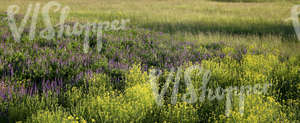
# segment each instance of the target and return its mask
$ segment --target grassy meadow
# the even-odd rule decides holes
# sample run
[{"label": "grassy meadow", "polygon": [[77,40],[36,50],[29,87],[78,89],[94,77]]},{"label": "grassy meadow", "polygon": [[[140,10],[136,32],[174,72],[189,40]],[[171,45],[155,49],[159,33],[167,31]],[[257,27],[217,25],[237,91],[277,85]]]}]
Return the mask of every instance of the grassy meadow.
[{"label": "grassy meadow", "polygon": [[[291,19],[291,7],[300,4],[298,0],[58,0],[62,7],[67,6],[71,9],[65,23],[111,22],[115,20],[130,19],[125,30],[103,30],[101,51],[97,51],[97,41],[93,32],[90,36],[88,53],[83,53],[84,36],[68,36],[64,34],[62,38],[45,39],[38,35],[39,31],[45,27],[42,14],[38,14],[37,33],[33,40],[29,39],[30,20],[26,25],[19,43],[14,40],[7,18],[7,8],[11,5],[20,5],[20,11],[15,15],[17,26],[21,23],[29,4],[40,3],[42,7],[51,0],[0,0],[0,122],[68,123],[75,122],[81,123],[124,122],[255,122],[300,122],[300,46]],[[206,92],[202,91],[206,74],[198,70],[192,70],[189,78],[191,86],[187,84],[184,71],[195,65],[210,71],[210,76]],[[191,103],[184,101],[184,95],[189,94],[192,84],[196,92],[196,100]],[[60,13],[51,11],[50,15],[52,23],[59,22]],[[162,96],[162,105],[158,105],[155,89],[159,92],[166,92]],[[153,71],[158,69],[162,71],[153,84]],[[209,99],[214,95],[220,95],[217,91],[222,93],[223,97]],[[265,91],[262,87],[265,83],[271,85]],[[179,87],[175,96],[173,94],[177,84]],[[173,104],[173,97],[177,97],[177,102]],[[229,101],[232,108],[227,110]],[[228,91],[226,88],[238,88]],[[243,105],[243,113],[241,113],[241,105]],[[257,89],[265,92],[260,94]],[[206,95],[203,101],[201,95]],[[244,95],[242,102],[240,95]],[[227,97],[231,94],[232,98]]]}]

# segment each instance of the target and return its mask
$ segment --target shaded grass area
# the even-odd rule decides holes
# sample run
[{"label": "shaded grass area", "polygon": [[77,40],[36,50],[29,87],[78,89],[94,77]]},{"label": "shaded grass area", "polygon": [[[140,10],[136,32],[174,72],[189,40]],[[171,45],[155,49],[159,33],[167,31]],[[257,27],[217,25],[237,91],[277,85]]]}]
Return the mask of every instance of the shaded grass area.
[{"label": "shaded grass area", "polygon": [[231,34],[252,35],[262,36],[270,34],[277,35],[281,35],[283,39],[284,40],[293,41],[297,41],[296,34],[295,34],[293,26],[291,24],[265,23],[247,23],[239,22],[238,24],[233,22],[227,23],[220,23],[204,22],[198,21],[200,22],[189,22],[169,23],[159,22],[142,25],[142,27],[155,30],[155,31],[159,31],[167,33],[175,34],[177,32],[188,33],[197,34],[203,32],[218,33]]}]

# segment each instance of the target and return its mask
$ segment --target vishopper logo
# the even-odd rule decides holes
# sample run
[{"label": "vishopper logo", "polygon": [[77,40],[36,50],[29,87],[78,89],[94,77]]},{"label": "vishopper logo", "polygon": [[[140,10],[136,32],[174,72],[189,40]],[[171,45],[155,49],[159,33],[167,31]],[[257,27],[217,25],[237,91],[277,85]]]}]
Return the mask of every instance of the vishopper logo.
[{"label": "vishopper logo", "polygon": [[[126,24],[130,21],[127,19],[118,20],[114,20],[111,22],[106,21],[104,22],[98,22],[82,24],[77,22],[74,24],[72,29],[70,25],[64,23],[70,11],[70,7],[66,6],[63,7],[61,4],[55,1],[49,2],[41,8],[41,4],[36,2],[34,10],[32,4],[29,4],[27,10],[23,19],[18,28],[16,22],[15,15],[19,12],[20,8],[18,5],[12,5],[8,7],[7,12],[7,17],[8,25],[14,38],[15,42],[20,42],[21,37],[25,27],[30,17],[32,21],[30,27],[29,40],[34,40],[36,33],[36,27],[39,14],[41,9],[41,14],[43,18],[43,22],[46,27],[40,31],[40,36],[45,39],[50,40],[57,36],[57,38],[61,38],[64,36],[71,37],[72,35],[79,36],[83,35],[84,39],[83,49],[86,54],[89,49],[89,40],[92,33],[96,34],[97,46],[97,50],[100,52],[102,48],[102,39],[103,31],[112,30],[116,31],[121,30],[126,30]],[[60,12],[59,21],[54,27],[49,14],[51,8],[54,8],[54,12]],[[56,32],[55,28],[58,28],[58,31]]]},{"label": "vishopper logo", "polygon": [[[236,87],[238,86],[230,86],[226,88],[217,87],[215,90],[208,88],[208,86],[211,74],[210,70],[206,70],[198,65],[194,65],[189,67],[185,70],[183,74],[187,92],[182,96],[182,101],[192,104],[198,102],[203,102],[206,100],[211,101],[216,100],[220,101],[225,99],[225,113],[227,117],[231,115],[233,99],[234,96],[239,98],[239,111],[243,116],[245,103],[244,103],[246,95],[255,94],[266,94],[268,89],[272,84],[259,84],[244,86]],[[169,74],[163,87],[159,90],[158,82],[159,77],[163,73],[159,70],[154,69],[150,71],[150,83],[157,105],[162,106],[164,103],[164,97],[169,87],[170,83],[174,81],[174,85],[171,98],[171,104],[175,105],[177,102],[177,96],[179,89],[180,76],[183,72],[183,68],[179,67],[175,76],[174,67]],[[200,88],[195,88],[192,82],[191,77],[191,73],[195,70],[199,71],[197,75],[202,75],[202,82]]]},{"label": "vishopper logo", "polygon": [[300,10],[300,5],[296,5],[292,7],[291,12],[291,18],[290,18],[292,21],[294,28],[295,31],[299,42],[300,40],[300,23],[299,20],[300,12],[299,8]]}]

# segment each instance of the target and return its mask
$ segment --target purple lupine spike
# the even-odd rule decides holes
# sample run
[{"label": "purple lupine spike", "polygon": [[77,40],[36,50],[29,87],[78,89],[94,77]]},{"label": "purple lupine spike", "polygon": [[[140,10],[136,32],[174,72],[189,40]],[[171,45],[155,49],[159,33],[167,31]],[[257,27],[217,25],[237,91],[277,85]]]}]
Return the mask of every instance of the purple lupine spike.
[{"label": "purple lupine spike", "polygon": [[54,82],[53,81],[49,81],[49,91],[52,91],[54,87]]},{"label": "purple lupine spike", "polygon": [[46,86],[47,92],[50,88],[51,90],[51,85],[50,80],[47,80],[46,82]]},{"label": "purple lupine spike", "polygon": [[31,85],[28,89],[27,87],[27,94],[30,96],[32,96],[33,91],[33,87]]},{"label": "purple lupine spike", "polygon": [[58,88],[58,82],[56,80],[54,84],[54,89]]},{"label": "purple lupine spike", "polygon": [[3,83],[1,81],[0,86],[0,95],[2,99],[3,99],[7,98],[4,96],[6,95],[5,92],[5,88]]},{"label": "purple lupine spike", "polygon": [[223,53],[221,55],[220,53],[220,58],[225,58],[226,55]]},{"label": "purple lupine spike", "polygon": [[14,74],[13,67],[12,69],[11,67],[10,72],[11,78]]},{"label": "purple lupine spike", "polygon": [[25,71],[24,67],[23,69],[22,67],[22,73],[26,72]]},{"label": "purple lupine spike", "polygon": [[100,69],[102,68],[98,68],[98,70],[97,68],[95,72],[97,73],[100,73]]},{"label": "purple lupine spike", "polygon": [[44,93],[47,98],[48,96],[48,91]]},{"label": "purple lupine spike", "polygon": [[108,63],[111,68],[114,63],[114,60],[110,59]]},{"label": "purple lupine spike", "polygon": [[58,95],[60,92],[60,88],[56,88],[55,91],[56,94]]},{"label": "purple lupine spike", "polygon": [[34,85],[33,94],[37,94],[38,92],[37,84],[35,82]]},{"label": "purple lupine spike", "polygon": [[207,55],[205,53],[203,56],[203,59],[207,59]]},{"label": "purple lupine spike", "polygon": [[45,79],[43,79],[42,84],[42,92],[45,93],[46,91],[46,86]]},{"label": "purple lupine spike", "polygon": [[82,74],[82,72],[80,72],[76,77],[75,82],[78,83],[78,82],[81,78]]},{"label": "purple lupine spike", "polygon": [[19,93],[21,97],[25,95],[26,94],[25,89],[22,84],[19,91]]},{"label": "purple lupine spike", "polygon": [[206,57],[211,58],[211,55],[209,54],[206,55],[208,56]]},{"label": "purple lupine spike", "polygon": [[5,93],[1,92],[0,93],[0,97],[3,101],[4,100],[7,98]]},{"label": "purple lupine spike", "polygon": [[62,87],[63,84],[61,79],[56,80],[58,81],[58,86],[61,87]]},{"label": "purple lupine spike", "polygon": [[247,54],[247,49],[245,47],[243,50],[243,54]]},{"label": "purple lupine spike", "polygon": [[7,90],[8,98],[11,98],[12,96],[11,90],[10,87],[7,87]]},{"label": "purple lupine spike", "polygon": [[0,98],[2,98],[4,100],[8,99],[7,98],[7,94],[5,90],[3,89],[4,90],[0,90]]}]

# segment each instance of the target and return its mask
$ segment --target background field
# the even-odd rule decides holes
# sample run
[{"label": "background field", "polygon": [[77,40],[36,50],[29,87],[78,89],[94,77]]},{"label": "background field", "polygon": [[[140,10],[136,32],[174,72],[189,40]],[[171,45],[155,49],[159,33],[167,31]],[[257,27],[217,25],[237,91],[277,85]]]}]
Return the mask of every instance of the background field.
[{"label": "background field", "polygon": [[[64,0],[59,2],[70,7],[72,11],[69,18],[70,23],[74,21],[88,22],[128,18],[131,20],[130,25],[132,29],[139,28],[149,29],[158,32],[164,32],[182,40],[195,40],[196,42],[225,40],[226,38],[230,38],[231,42],[243,42],[243,40],[248,40],[245,42],[258,41],[271,42],[268,40],[286,42],[295,42],[296,40],[295,33],[291,21],[286,21],[290,16],[291,7],[297,4],[297,1],[281,2],[220,2],[205,0],[192,0],[182,1],[178,0],[172,1],[165,0],[159,1],[161,0],[119,1],[115,0],[111,1],[107,0],[96,1],[90,0],[86,1],[78,0]],[[38,2],[47,4],[48,0],[38,1],[4,0],[1,5],[1,11],[5,11],[8,5],[16,4],[24,8],[24,13],[29,3],[34,3]],[[270,38],[261,40],[256,38],[266,38]],[[222,36],[222,39],[217,38]],[[250,40],[245,38],[252,38]]]},{"label": "background field", "polygon": [[[28,41],[28,33],[24,33],[21,43],[16,43],[12,38],[4,17],[7,6],[15,4],[22,8],[18,20],[20,22],[29,4],[38,2],[42,4],[49,2],[48,0],[0,0],[0,15],[1,19],[0,28],[1,44],[0,55],[0,71],[1,75],[0,92],[0,121],[7,122],[54,122],[58,119],[63,122],[126,122],[130,121],[143,122],[197,122],[201,121],[218,122],[251,122],[255,121],[266,122],[299,122],[300,60],[300,46],[290,19],[292,7],[300,2],[295,0],[141,0],[62,0],[57,2],[72,8],[67,22],[95,22],[130,19],[128,30],[118,31],[104,31],[104,37],[103,49],[100,53],[95,50],[95,40],[91,39],[91,48],[88,54],[82,52],[83,37],[76,37],[46,40],[38,37],[33,41]],[[166,101],[162,107],[156,105],[149,84],[149,69],[156,68],[166,71],[157,84],[162,86],[166,80],[171,68],[181,66],[185,68],[194,64],[198,64],[212,71],[211,83],[210,88],[250,85],[269,83],[273,85],[266,95],[246,95],[246,104],[245,115],[239,115],[237,109],[233,109],[231,117],[225,117],[225,101],[198,102],[190,104],[180,101],[175,105],[170,105],[170,96],[172,92],[173,84],[169,87],[165,97]],[[193,84],[200,85],[202,81],[201,74],[196,72],[192,79]],[[53,21],[57,21],[59,14],[52,12]],[[186,93],[186,88],[181,88],[178,95]],[[180,84],[184,86],[183,79]],[[40,22],[40,28],[44,25]]]}]

